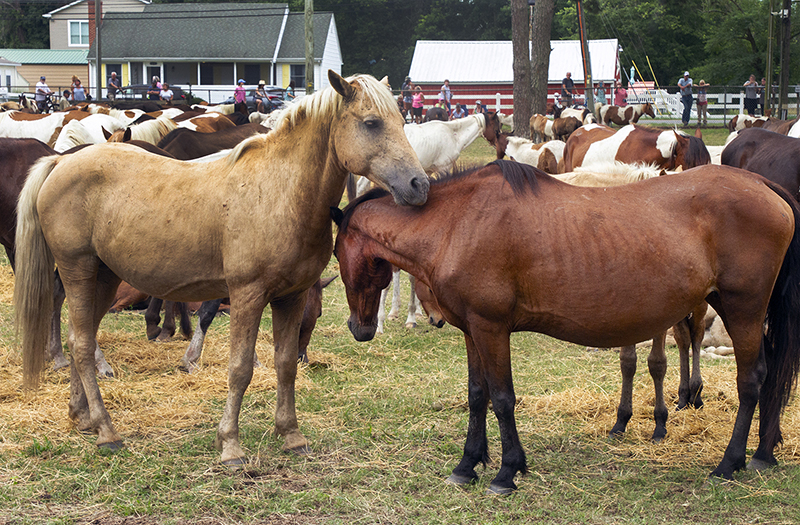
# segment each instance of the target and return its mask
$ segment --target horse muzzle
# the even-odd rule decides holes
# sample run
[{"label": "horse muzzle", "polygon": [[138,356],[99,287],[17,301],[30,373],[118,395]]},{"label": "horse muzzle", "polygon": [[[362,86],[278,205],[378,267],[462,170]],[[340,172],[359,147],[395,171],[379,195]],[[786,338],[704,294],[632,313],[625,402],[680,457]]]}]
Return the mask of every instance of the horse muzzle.
[{"label": "horse muzzle", "polygon": [[363,342],[372,340],[376,333],[377,325],[365,325],[355,320],[351,317],[348,321],[348,327],[356,341]]},{"label": "horse muzzle", "polygon": [[425,204],[430,186],[430,182],[424,172],[420,175],[416,175],[406,182],[398,182],[396,181],[390,182],[389,187],[396,204],[401,205],[410,205],[417,206]]}]

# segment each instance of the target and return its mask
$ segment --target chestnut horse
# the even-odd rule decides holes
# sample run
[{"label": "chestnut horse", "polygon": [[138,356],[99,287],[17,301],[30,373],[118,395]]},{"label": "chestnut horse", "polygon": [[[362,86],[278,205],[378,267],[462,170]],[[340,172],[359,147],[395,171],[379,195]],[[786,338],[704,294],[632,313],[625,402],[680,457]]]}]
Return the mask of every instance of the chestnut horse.
[{"label": "chestnut horse", "polygon": [[644,104],[632,105],[622,107],[611,105],[602,105],[598,111],[601,123],[607,125],[616,124],[620,126],[637,123],[643,114],[655,118],[653,106],[649,102]]},{"label": "chestnut horse", "polygon": [[654,164],[666,170],[688,169],[711,162],[710,155],[702,140],[677,130],[661,130],[643,126],[629,125],[615,131],[607,126],[590,124],[575,131],[567,142],[564,154],[564,171],[571,171],[578,166],[617,161],[628,163],[637,163]]},{"label": "chestnut horse", "polygon": [[392,263],[418,276],[432,291],[447,322],[464,331],[468,361],[469,423],[463,457],[448,481],[460,485],[476,480],[475,465],[489,460],[485,418],[490,400],[499,423],[502,445],[502,464],[488,491],[503,494],[513,491],[515,473],[528,471],[514,418],[515,399],[510,358],[510,332],[535,331],[582,345],[606,347],[632,345],[676,324],[705,299],[720,313],[733,341],[738,369],[737,382],[740,404],[730,443],[713,475],[730,479],[735,471],[745,467],[747,439],[756,404],[760,405],[760,443],[750,464],[755,469],[777,463],[772,449],[781,439],[780,416],[800,368],[800,207],[786,191],[755,174],[729,167],[709,166],[613,188],[573,187],[524,164],[496,160],[484,168],[432,184],[425,207],[400,208],[381,192],[371,192],[333,214],[339,225],[335,248],[350,310],[349,328],[358,341],[374,337],[379,293],[390,279]]},{"label": "chestnut horse", "polygon": [[263,309],[271,304],[277,380],[275,432],[284,438],[284,449],[305,452],[309,444],[298,428],[294,397],[300,323],[308,292],[331,258],[333,239],[329,208],[339,203],[350,170],[391,191],[399,205],[420,205],[426,201],[429,181],[403,132],[403,124],[387,84],[363,74],[345,79],[329,70],[330,87],[303,98],[285,112],[273,133],[248,138],[223,160],[199,164],[154,157],[124,143],[99,144],[66,157],[47,157],[34,165],[19,199],[17,237],[18,272],[15,287],[16,325],[21,335],[25,387],[36,387],[43,365],[49,322],[40,312],[51,308],[53,263],[57,263],[67,296],[71,330],[68,340],[73,358],[69,412],[78,429],[95,431],[98,446],[115,451],[123,445],[103,402],[94,372],[93,352],[99,323],[111,305],[121,279],[152,296],[178,301],[202,301],[228,296],[231,302],[229,392],[215,441],[224,465],[241,465],[247,461],[239,440],[239,417],[243,396],[252,377],[254,350]]}]

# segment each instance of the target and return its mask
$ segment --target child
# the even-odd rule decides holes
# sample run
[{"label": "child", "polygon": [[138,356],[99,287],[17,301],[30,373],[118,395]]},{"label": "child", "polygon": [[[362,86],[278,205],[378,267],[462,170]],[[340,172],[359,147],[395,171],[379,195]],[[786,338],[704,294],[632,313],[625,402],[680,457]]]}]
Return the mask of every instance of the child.
[{"label": "child", "polygon": [[710,84],[706,84],[704,80],[701,80],[697,87],[698,87],[697,105],[697,110],[698,120],[697,125],[700,126],[702,117],[702,127],[707,127],[707,109],[708,107],[706,87],[710,87]]}]

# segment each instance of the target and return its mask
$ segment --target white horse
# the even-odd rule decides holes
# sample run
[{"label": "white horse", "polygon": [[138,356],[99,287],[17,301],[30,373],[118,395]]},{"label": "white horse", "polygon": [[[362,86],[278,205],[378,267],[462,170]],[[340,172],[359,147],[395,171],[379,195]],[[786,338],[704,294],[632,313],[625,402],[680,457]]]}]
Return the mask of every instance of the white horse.
[{"label": "white horse", "polygon": [[52,147],[54,144],[64,124],[66,113],[55,113],[39,119],[32,120],[22,119],[18,120],[16,115],[19,112],[11,111],[0,112],[0,137],[11,138],[34,138],[39,140]]},{"label": "white horse", "polygon": [[106,137],[103,132],[104,130],[108,132],[113,133],[118,130],[125,129],[126,125],[117,119],[109,115],[103,114],[93,114],[80,120],[71,120],[63,127],[53,147],[57,152],[61,153],[73,147],[83,144],[97,144],[106,142]]},{"label": "white horse", "polygon": [[432,121],[417,125],[404,125],[405,134],[426,172],[430,174],[451,169],[463,150],[481,135],[486,125],[485,117],[483,113],[446,122]]}]

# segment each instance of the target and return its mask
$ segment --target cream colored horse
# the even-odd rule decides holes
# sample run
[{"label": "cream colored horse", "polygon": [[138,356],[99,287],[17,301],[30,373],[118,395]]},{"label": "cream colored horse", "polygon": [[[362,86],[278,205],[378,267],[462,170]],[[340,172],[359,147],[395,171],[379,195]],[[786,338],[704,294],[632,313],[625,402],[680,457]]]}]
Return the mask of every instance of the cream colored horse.
[{"label": "cream colored horse", "polygon": [[47,157],[34,166],[19,200],[17,240],[16,320],[22,338],[25,385],[35,387],[43,368],[50,318],[40,314],[52,300],[53,264],[57,263],[69,305],[70,334],[68,339],[73,361],[69,413],[79,429],[98,433],[97,446],[115,450],[123,446],[102,400],[94,372],[95,335],[122,279],[148,294],[178,302],[231,297],[229,391],[215,442],[225,465],[242,465],[247,459],[240,445],[238,420],[243,396],[252,378],[254,349],[263,309],[271,304],[277,378],[276,433],[285,437],[284,449],[306,452],[308,443],[298,428],[294,396],[300,323],[308,291],[331,258],[333,237],[330,208],[339,205],[348,171],[365,176],[391,192],[399,205],[420,205],[426,202],[429,182],[404,133],[402,120],[388,86],[366,75],[344,78],[329,70],[331,87],[304,98],[285,113],[274,132],[244,140],[227,158],[207,164],[187,163],[152,155],[130,145],[109,143],[94,146],[67,157]]}]

